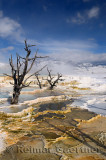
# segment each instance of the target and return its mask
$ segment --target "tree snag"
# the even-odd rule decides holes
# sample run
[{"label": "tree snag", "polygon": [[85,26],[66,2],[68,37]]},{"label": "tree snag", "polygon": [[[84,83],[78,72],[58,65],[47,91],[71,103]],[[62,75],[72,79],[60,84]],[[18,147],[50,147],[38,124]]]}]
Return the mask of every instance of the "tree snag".
[{"label": "tree snag", "polygon": [[[17,104],[18,102],[19,96],[22,89],[23,88],[28,87],[30,85],[31,81],[27,83],[27,80],[31,77],[38,74],[45,66],[39,70],[34,73],[30,75],[25,78],[25,77],[31,70],[33,66],[36,59],[41,58],[45,58],[46,56],[45,57],[37,56],[38,50],[36,52],[35,56],[33,58],[29,58],[31,54],[31,50],[29,48],[33,46],[36,46],[34,45],[27,45],[27,41],[25,39],[25,48],[24,48],[27,54],[26,53],[26,57],[22,57],[17,54],[17,62],[16,66],[14,66],[13,61],[12,54],[10,59],[9,57],[9,62],[11,69],[11,71],[12,75],[5,74],[5,75],[13,78],[13,83],[11,83],[13,86],[13,95],[11,100],[11,104]],[[29,63],[30,61],[30,65]]]},{"label": "tree snag", "polygon": [[58,82],[58,81],[62,81],[64,79],[61,79],[62,75],[63,74],[59,74],[58,72],[57,77],[52,76],[51,73],[51,69],[50,71],[47,67],[48,75],[47,80],[50,86],[49,89],[51,90],[55,87]]},{"label": "tree snag", "polygon": [[39,73],[34,75],[37,77],[36,78],[38,83],[36,84],[38,84],[40,89],[42,89],[42,85],[40,80],[39,77]]}]

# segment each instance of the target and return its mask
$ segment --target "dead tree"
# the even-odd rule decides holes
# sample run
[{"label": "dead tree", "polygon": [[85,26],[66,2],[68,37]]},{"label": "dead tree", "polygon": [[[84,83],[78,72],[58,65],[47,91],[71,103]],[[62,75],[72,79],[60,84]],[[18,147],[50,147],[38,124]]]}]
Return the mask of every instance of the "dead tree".
[{"label": "dead tree", "polygon": [[40,89],[42,89],[42,85],[40,80],[39,77],[39,73],[34,75],[37,77],[36,78],[38,83],[36,84],[38,84]]},{"label": "dead tree", "polygon": [[31,50],[29,48],[33,46],[36,46],[34,45],[28,45],[25,39],[25,48],[24,48],[26,52],[26,56],[25,58],[20,56],[17,53],[17,62],[16,66],[14,66],[13,61],[12,54],[11,57],[9,60],[9,62],[11,69],[11,71],[12,75],[4,74],[6,75],[13,78],[13,83],[11,83],[13,86],[13,94],[11,102],[11,104],[17,104],[18,102],[19,96],[22,89],[29,86],[31,83],[31,81],[27,83],[27,80],[31,77],[39,73],[45,66],[39,70],[32,74],[26,77],[31,70],[34,64],[36,59],[40,58],[44,58],[46,57],[37,56],[38,49],[36,52],[35,56],[32,58],[30,58],[31,52]]},{"label": "dead tree", "polygon": [[62,76],[63,75],[58,73],[57,77],[55,77],[51,75],[51,69],[50,71],[47,67],[48,75],[47,80],[50,86],[49,89],[51,90],[55,87],[58,82],[58,81],[62,81],[64,79],[61,79]]}]

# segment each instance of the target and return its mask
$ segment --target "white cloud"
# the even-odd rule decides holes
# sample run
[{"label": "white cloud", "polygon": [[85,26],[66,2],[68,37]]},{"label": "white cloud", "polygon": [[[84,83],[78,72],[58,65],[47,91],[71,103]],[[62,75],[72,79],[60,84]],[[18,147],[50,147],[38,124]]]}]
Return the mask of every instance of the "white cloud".
[{"label": "white cloud", "polygon": [[7,57],[8,59],[9,53],[15,48],[12,46],[11,46],[4,48],[0,48],[0,62],[6,61]]},{"label": "white cloud", "polygon": [[5,38],[15,39],[17,41],[22,42],[24,38],[23,37],[23,33],[21,25],[16,21],[8,17],[6,17],[4,16],[2,11],[0,11],[0,37]]},{"label": "white cloud", "polygon": [[4,70],[3,69],[3,68],[7,68],[9,65],[5,63],[0,62],[0,69]]},{"label": "white cloud", "polygon": [[14,49],[14,47],[12,46],[10,46],[6,48],[1,48],[0,51],[0,53],[5,53]]},{"label": "white cloud", "polygon": [[0,62],[0,74],[7,73],[11,72],[10,71],[10,69],[9,64]]},{"label": "white cloud", "polygon": [[54,72],[55,73],[60,72],[64,74],[64,73],[68,74],[69,73],[73,70],[73,73],[79,65],[80,64],[86,63],[90,63],[95,65],[96,64],[103,64],[106,60],[106,53],[96,54],[93,53],[92,50],[98,49],[99,46],[93,41],[86,41],[88,42],[82,41],[65,41],[63,42],[50,40],[48,41],[42,42],[39,47],[39,55],[41,55],[40,50],[44,50],[47,56],[48,54],[49,58],[45,59],[47,58],[40,60],[42,61],[41,64],[43,65],[47,64],[49,68],[51,68]]},{"label": "white cloud", "polygon": [[95,18],[97,18],[99,16],[100,8],[98,7],[94,7],[89,10],[85,10],[83,13],[77,12],[76,16],[71,17],[66,19],[67,24],[68,23],[81,24],[87,23],[90,19]]},{"label": "white cloud", "polygon": [[8,60],[10,56],[11,51],[15,48],[12,46],[10,46],[5,48],[0,48],[0,74],[5,73],[11,72],[10,71],[10,66],[9,65]]},{"label": "white cloud", "polygon": [[[54,73],[60,72],[63,74],[70,74],[73,72],[77,73],[77,70],[79,65],[84,63],[84,64],[88,63],[93,64],[101,64],[105,62],[106,62],[106,53],[96,54],[95,54],[91,51],[98,49],[99,45],[95,43],[95,40],[81,41],[76,40],[64,41],[47,40],[41,43],[38,43],[37,48],[38,46],[39,50],[38,55],[42,55],[44,56],[41,51],[45,52],[46,53],[44,54],[49,56],[49,58],[40,59],[40,64],[34,66],[32,70],[32,72],[47,64],[49,68],[53,70]],[[6,62],[5,60],[3,61],[1,59],[0,68],[0,73],[7,73],[11,71],[11,69],[8,64],[2,62]],[[0,49],[1,56],[3,55],[7,55],[11,51],[14,49],[12,46],[8,46],[10,47]],[[45,75],[47,73],[46,69],[42,71]],[[5,56],[6,58],[6,60],[8,60],[7,56]],[[35,40],[34,42],[36,42]]]},{"label": "white cloud", "polygon": [[67,23],[73,22],[72,23],[78,24],[82,24],[86,22],[86,20],[84,16],[83,17],[79,11],[75,17],[68,18],[67,21],[66,19]]},{"label": "white cloud", "polygon": [[94,7],[87,12],[89,13],[87,13],[89,18],[94,18],[98,17],[100,9],[98,7]]},{"label": "white cloud", "polygon": [[85,50],[83,51],[88,50],[95,48],[99,47],[98,46],[95,42],[88,41],[74,40],[61,41],[51,40],[47,40],[49,41],[45,41],[39,44],[40,47],[46,51],[50,53],[53,52],[51,53],[55,52],[60,51],[58,52],[63,52],[67,50],[67,51],[74,50]]},{"label": "white cloud", "polygon": [[5,63],[0,62],[0,68],[4,67],[5,65]]}]

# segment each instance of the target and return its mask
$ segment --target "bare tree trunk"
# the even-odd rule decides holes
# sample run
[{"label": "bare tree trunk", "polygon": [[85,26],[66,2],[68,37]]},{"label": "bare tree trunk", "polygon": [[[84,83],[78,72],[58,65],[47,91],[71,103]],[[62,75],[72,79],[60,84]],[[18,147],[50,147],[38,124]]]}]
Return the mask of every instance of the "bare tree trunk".
[{"label": "bare tree trunk", "polygon": [[51,90],[53,90],[56,85],[55,85],[51,83],[49,82],[51,81],[48,82],[50,86],[49,87],[48,89]]},{"label": "bare tree trunk", "polygon": [[18,86],[14,86],[13,90],[13,94],[11,102],[11,104],[17,104],[18,102],[19,97],[21,90]]},{"label": "bare tree trunk", "polygon": [[13,96],[11,102],[11,104],[17,104],[18,102],[19,97],[20,93],[21,92],[15,91],[14,90]]},{"label": "bare tree trunk", "polygon": [[53,90],[56,85],[58,82],[58,81],[62,81],[64,79],[61,79],[62,75],[58,73],[58,74],[55,80],[54,79],[55,77],[51,75],[51,69],[50,71],[47,67],[48,75],[47,80],[50,86],[49,89],[52,90]]},{"label": "bare tree trunk", "polygon": [[[12,75],[4,74],[6,75],[12,78],[13,78],[14,83],[10,83],[13,85],[13,96],[11,102],[11,104],[17,104],[18,102],[19,96],[22,89],[23,88],[27,87],[29,86],[31,82],[27,83],[27,80],[31,77],[39,73],[39,71],[41,71],[45,66],[38,71],[37,71],[29,76],[25,79],[24,79],[27,74],[29,73],[33,66],[36,59],[41,58],[46,58],[44,57],[40,57],[42,56],[38,57],[37,54],[37,50],[35,56],[32,58],[29,57],[31,53],[31,50],[28,48],[36,45],[27,45],[26,39],[25,41],[25,48],[24,48],[26,52],[27,52],[26,57],[22,57],[17,54],[17,63],[16,67],[14,66],[13,61],[12,54],[11,57],[9,60],[10,65],[11,67],[11,71]],[[29,66],[28,63],[31,62],[31,63]]]},{"label": "bare tree trunk", "polygon": [[41,81],[39,79],[38,74],[34,75],[36,76],[38,83],[40,89],[42,89]]}]

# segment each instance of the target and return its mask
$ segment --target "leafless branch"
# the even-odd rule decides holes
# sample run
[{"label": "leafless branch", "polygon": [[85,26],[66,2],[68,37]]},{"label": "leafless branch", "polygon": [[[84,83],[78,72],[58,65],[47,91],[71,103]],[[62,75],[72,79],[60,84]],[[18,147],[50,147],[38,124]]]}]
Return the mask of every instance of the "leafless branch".
[{"label": "leafless branch", "polygon": [[26,83],[27,80],[31,77],[37,74],[44,69],[47,65],[46,65],[39,70],[29,76],[25,79],[24,83]]},{"label": "leafless branch", "polygon": [[51,69],[50,71],[47,67],[48,75],[47,80],[50,86],[50,89],[53,89],[54,87],[54,85],[55,87],[58,82],[59,81],[63,80],[61,79],[62,75],[63,74],[59,74],[58,72],[57,78],[54,80],[53,80],[55,77],[51,75]]},{"label": "leafless branch", "polygon": [[[42,69],[46,67],[46,66],[43,67],[39,70],[29,76],[25,79],[25,77],[31,70],[33,66],[36,59],[39,58],[45,58],[48,56],[43,57],[41,56],[37,56],[38,49],[36,52],[34,57],[32,58],[30,58],[31,52],[31,50],[29,48],[33,46],[36,46],[34,45],[28,45],[26,39],[25,41],[25,48],[24,48],[26,52],[26,56],[24,58],[17,54],[16,53],[17,58],[16,67],[14,66],[13,61],[12,54],[10,59],[9,57],[9,62],[11,69],[11,71],[12,75],[5,74],[5,75],[10,77],[13,78],[14,82],[15,83],[11,83],[13,86],[13,96],[12,103],[17,103],[18,101],[18,97],[20,94],[22,88],[27,87],[32,83],[30,81],[27,85],[26,83],[28,79],[34,75],[38,74]],[[29,62],[31,62],[30,67],[29,64]],[[28,65],[29,67],[28,69]]]},{"label": "leafless branch", "polygon": [[3,75],[13,78],[12,76],[7,74],[3,73]]}]

